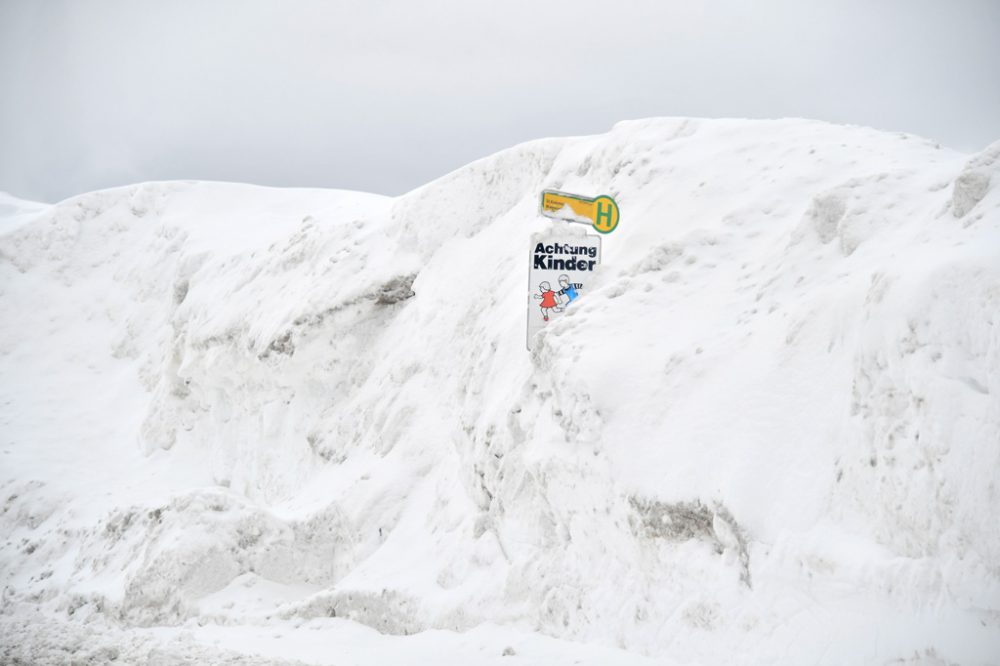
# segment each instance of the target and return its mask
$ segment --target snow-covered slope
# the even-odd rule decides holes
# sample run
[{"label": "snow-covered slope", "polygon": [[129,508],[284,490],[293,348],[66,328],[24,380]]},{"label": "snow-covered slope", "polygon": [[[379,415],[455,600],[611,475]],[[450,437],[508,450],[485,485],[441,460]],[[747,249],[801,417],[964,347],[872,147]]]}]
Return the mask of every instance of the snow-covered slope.
[{"label": "snow-covered slope", "polygon": [[49,205],[19,199],[7,193],[0,191],[0,234],[7,234],[30,221],[49,208]]},{"label": "snow-covered slope", "polygon": [[[378,663],[646,663],[996,663],[1000,652],[1000,162],[1000,142],[971,157],[911,137],[816,122],[659,119],[618,124],[608,135],[532,142],[481,160],[395,200],[358,193],[186,182],[154,183],[87,194],[0,225],[0,577],[0,653],[5,661],[121,660],[125,663],[243,662]],[[616,197],[623,222],[606,240],[597,284],[525,352],[526,264],[531,234],[558,225],[536,213],[543,188]]]}]

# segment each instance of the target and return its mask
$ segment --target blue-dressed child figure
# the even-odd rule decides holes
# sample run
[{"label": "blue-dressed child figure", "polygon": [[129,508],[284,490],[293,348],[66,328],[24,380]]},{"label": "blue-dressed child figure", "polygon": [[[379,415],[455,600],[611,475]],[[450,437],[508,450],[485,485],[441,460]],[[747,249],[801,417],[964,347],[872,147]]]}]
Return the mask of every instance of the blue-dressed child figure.
[{"label": "blue-dressed child figure", "polygon": [[582,283],[571,283],[568,276],[564,274],[559,276],[558,280],[560,289],[557,293],[564,299],[562,304],[564,307],[577,299],[579,295],[577,290],[583,287]]}]

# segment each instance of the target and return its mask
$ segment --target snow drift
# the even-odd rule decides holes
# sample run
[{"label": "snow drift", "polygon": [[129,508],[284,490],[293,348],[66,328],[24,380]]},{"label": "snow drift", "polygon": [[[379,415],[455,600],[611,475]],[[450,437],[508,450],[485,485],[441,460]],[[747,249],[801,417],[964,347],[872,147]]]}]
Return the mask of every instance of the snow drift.
[{"label": "snow drift", "polygon": [[[481,160],[395,200],[361,193],[186,182],[152,183],[83,195],[50,207],[0,201],[0,445],[1,653],[5,662],[243,660],[249,663],[383,663],[388,660],[525,663],[680,663],[996,663],[1000,638],[1000,143],[969,157],[911,136],[814,122],[661,119],[623,123],[602,136],[532,142]],[[525,351],[526,266],[530,234],[560,225],[537,215],[539,193],[547,188],[616,198],[623,222],[606,240],[597,284]]]}]

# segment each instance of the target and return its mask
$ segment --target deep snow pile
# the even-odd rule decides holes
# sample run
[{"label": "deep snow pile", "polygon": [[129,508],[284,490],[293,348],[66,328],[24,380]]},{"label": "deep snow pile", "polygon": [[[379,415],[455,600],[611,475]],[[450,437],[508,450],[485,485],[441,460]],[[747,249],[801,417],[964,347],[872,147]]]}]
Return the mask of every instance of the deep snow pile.
[{"label": "deep snow pile", "polygon": [[[62,663],[68,659],[163,663],[281,659],[336,664],[409,660],[521,663],[664,663],[997,663],[1000,643],[1000,142],[971,157],[911,137],[808,121],[658,120],[621,123],[604,136],[532,142],[479,161],[398,199],[348,192],[178,182],[146,184],[84,195],[45,209],[3,199],[0,232],[0,569],[0,654],[5,662]],[[606,239],[597,283],[525,352],[526,264],[531,233],[558,225],[537,215],[543,188],[614,196],[623,211],[620,227]]]}]

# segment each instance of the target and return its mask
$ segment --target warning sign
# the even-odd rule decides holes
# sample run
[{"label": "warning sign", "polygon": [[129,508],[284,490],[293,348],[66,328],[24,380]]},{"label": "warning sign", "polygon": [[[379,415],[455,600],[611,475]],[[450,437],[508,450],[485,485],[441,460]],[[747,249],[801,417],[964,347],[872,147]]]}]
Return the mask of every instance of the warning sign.
[{"label": "warning sign", "polygon": [[593,235],[536,235],[532,241],[529,256],[529,276],[527,330],[527,344],[529,351],[536,333],[574,307],[574,303],[585,294],[592,283],[592,276],[601,259],[601,237]]}]

